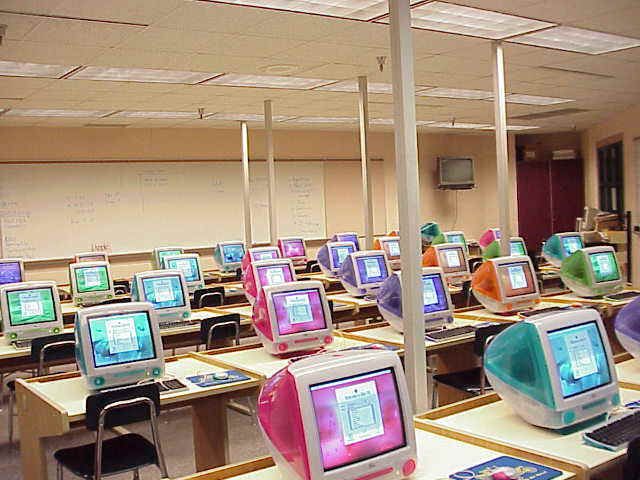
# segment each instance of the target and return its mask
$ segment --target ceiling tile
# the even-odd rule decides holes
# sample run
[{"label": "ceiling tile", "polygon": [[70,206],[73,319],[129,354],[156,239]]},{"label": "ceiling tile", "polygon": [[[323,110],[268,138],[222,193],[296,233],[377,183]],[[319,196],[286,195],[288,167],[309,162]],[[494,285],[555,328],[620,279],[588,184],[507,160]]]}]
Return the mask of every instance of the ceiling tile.
[{"label": "ceiling tile", "polygon": [[98,46],[103,47],[114,47],[128,37],[141,31],[143,27],[125,25],[74,20],[47,18],[40,23],[23,38],[28,41],[45,42],[55,45],[59,48],[63,45]]},{"label": "ceiling tile", "polygon": [[107,50],[102,47],[74,45],[62,48],[59,44],[44,42],[33,42],[27,41],[5,40],[0,48],[0,59],[23,62],[40,63],[77,65],[90,63],[95,58]]},{"label": "ceiling tile", "polygon": [[158,19],[163,17],[184,4],[184,0],[67,0],[63,0],[54,8],[52,13],[62,16],[71,16],[77,18],[87,18],[112,21],[149,24]]},{"label": "ceiling tile", "polygon": [[0,24],[7,25],[6,35],[5,35],[4,40],[8,39],[15,40],[20,40],[43,20],[37,17],[9,14],[0,14]]}]

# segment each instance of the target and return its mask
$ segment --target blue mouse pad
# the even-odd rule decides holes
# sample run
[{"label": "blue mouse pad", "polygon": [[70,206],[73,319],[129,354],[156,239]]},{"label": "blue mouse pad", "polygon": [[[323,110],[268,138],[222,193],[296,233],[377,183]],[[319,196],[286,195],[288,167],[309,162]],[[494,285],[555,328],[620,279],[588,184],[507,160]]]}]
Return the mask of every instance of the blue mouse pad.
[{"label": "blue mouse pad", "polygon": [[462,480],[480,478],[484,475],[488,476],[493,470],[502,467],[510,467],[515,469],[520,475],[519,479],[524,480],[550,480],[561,476],[562,472],[558,470],[538,464],[507,456],[503,456],[450,475],[449,478],[455,480]]},{"label": "blue mouse pad", "polygon": [[216,379],[213,373],[206,374],[187,377],[186,379],[197,386],[202,387],[208,387],[232,383],[249,380],[251,378],[236,370],[230,370],[226,372],[228,374],[228,378],[224,379]]}]

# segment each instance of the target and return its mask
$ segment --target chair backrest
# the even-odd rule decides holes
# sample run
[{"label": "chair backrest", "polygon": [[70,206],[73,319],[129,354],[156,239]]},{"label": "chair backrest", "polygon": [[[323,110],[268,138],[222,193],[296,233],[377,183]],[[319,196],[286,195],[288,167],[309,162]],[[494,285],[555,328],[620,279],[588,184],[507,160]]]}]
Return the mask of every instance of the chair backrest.
[{"label": "chair backrest", "polygon": [[[146,383],[144,384],[122,387],[107,390],[91,395],[86,398],[86,418],[85,423],[87,429],[94,431],[98,429],[101,412],[110,405],[141,398],[147,398],[151,400],[155,406],[155,415],[158,416],[160,412],[160,397],[157,383]],[[151,419],[151,410],[148,405],[141,404],[128,407],[115,409],[107,414],[105,421],[104,428],[111,428]]]},{"label": "chair backrest", "polygon": [[106,305],[124,303],[128,303],[132,302],[132,298],[130,297],[121,297],[119,298],[115,298],[103,301],[98,304],[101,305]]},{"label": "chair backrest", "polygon": [[623,466],[623,473],[622,480],[640,480],[640,438],[634,438],[629,444],[627,450],[627,456]]},{"label": "chair backrest", "polygon": [[502,324],[496,324],[479,327],[475,331],[475,338],[473,346],[474,354],[481,358],[483,357],[485,349],[488,344],[492,339],[494,337],[511,325],[507,323]]},{"label": "chair backrest", "polygon": [[317,260],[309,260],[306,265],[305,268],[305,273],[307,273],[320,272],[321,270]]},{"label": "chair backrest", "polygon": [[125,295],[129,292],[127,290],[124,286],[118,285],[116,286],[114,286],[114,294],[117,295]]},{"label": "chair backrest", "polygon": [[473,273],[482,265],[483,261],[481,258],[474,258],[469,260],[469,263],[470,273]]},{"label": "chair backrest", "polygon": [[221,306],[225,303],[223,297],[220,293],[217,292],[213,293],[207,293],[201,296],[198,302],[197,306],[198,308],[211,307],[216,307]]},{"label": "chair backrest", "polygon": [[114,280],[113,285],[114,283],[114,290],[121,289],[123,289],[125,294],[130,293],[131,289],[129,280]]},{"label": "chair backrest", "polygon": [[[193,300],[195,308],[202,308],[200,305],[200,301],[202,296],[213,293],[218,297],[222,299],[222,303],[219,304],[223,306],[225,299],[225,294],[224,287],[220,286],[214,287],[208,287],[196,290],[193,295]],[[211,306],[220,306],[218,305],[208,305]]]},{"label": "chair backrest", "polygon": [[43,365],[39,364],[43,363],[64,360],[71,360],[75,359],[75,338],[74,333],[62,333],[33,339],[31,345],[31,362],[38,363],[40,371]]},{"label": "chair backrest", "polygon": [[237,345],[239,342],[240,322],[241,318],[239,314],[234,313],[215,317],[207,318],[201,321],[201,331],[200,329],[201,342],[209,347],[209,345],[212,340],[220,340],[234,338]]}]

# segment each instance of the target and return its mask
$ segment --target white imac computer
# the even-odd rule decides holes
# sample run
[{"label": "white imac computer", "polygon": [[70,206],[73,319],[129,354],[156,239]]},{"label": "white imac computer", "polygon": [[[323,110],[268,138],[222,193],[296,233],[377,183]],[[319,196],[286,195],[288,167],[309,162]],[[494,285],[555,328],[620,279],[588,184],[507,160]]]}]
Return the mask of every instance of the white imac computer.
[{"label": "white imac computer", "polygon": [[393,270],[399,270],[401,267],[400,238],[399,236],[389,236],[387,237],[381,237],[376,240],[376,248],[384,251],[387,257],[388,262],[390,266]]},{"label": "white imac computer", "polygon": [[244,241],[224,241],[217,244],[214,250],[214,259],[221,272],[235,272],[241,267],[243,258],[245,254],[245,246]]},{"label": "white imac computer", "polygon": [[304,266],[307,262],[306,241],[301,237],[285,237],[278,239],[278,247],[280,250],[282,258],[290,258],[293,262],[295,266]]},{"label": "white imac computer", "polygon": [[155,268],[160,269],[164,268],[163,262],[165,257],[179,255],[184,253],[183,248],[179,247],[158,247],[153,250],[153,256]]},{"label": "white imac computer", "polygon": [[0,286],[3,285],[13,283],[19,283],[25,281],[24,268],[24,263],[22,259],[12,258],[6,258],[4,259],[0,259]]},{"label": "white imac computer", "polygon": [[84,306],[94,305],[114,298],[114,288],[109,263],[103,261],[99,262],[93,262],[73,263],[69,265],[69,272],[72,298],[75,305]]},{"label": "white imac computer", "polygon": [[179,270],[169,270],[165,269],[138,273],[134,275],[132,286],[132,301],[149,302],[156,312],[155,317],[160,324],[174,325],[178,322],[189,320],[191,313],[188,290],[183,273]]},{"label": "white imac computer", "polygon": [[76,348],[76,358],[82,375],[85,379],[90,390],[99,390],[138,383],[139,381],[160,379],[164,372],[163,346],[153,307],[148,302],[135,302],[91,307],[80,310],[76,316],[75,326]]},{"label": "white imac computer", "polygon": [[502,313],[520,311],[533,306],[540,302],[540,297],[538,284],[530,258],[526,256],[509,256],[490,259],[485,261],[472,276],[472,290],[474,295],[485,308],[494,313]]},{"label": "white imac computer", "polygon": [[353,242],[335,242],[329,241],[319,249],[317,255],[317,261],[323,273],[328,276],[333,277],[337,276],[344,261],[350,254],[355,252],[357,249]]},{"label": "white imac computer", "polygon": [[37,338],[61,333],[63,329],[63,319],[58,291],[56,283],[51,281],[30,282],[6,284],[0,288],[0,311],[4,335],[12,343],[20,342]]},{"label": "white imac computer", "polygon": [[291,363],[267,380],[258,398],[257,417],[271,453],[280,472],[276,477],[294,480],[397,480],[410,477],[416,470],[417,455],[411,403],[403,369],[396,353],[379,350],[326,353],[316,355]]},{"label": "white imac computer", "polygon": [[489,381],[496,391],[525,421],[538,426],[553,429],[563,429],[602,416],[620,404],[620,397],[613,357],[606,332],[599,314],[594,309],[581,309],[534,316],[513,325],[498,334],[485,351],[484,364]]},{"label": "white imac computer", "polygon": [[391,270],[384,252],[380,250],[372,250],[370,251],[359,251],[349,255],[343,263],[340,272],[339,277],[343,286],[348,293],[354,297],[371,296],[375,295],[390,274]]},{"label": "white imac computer", "polygon": [[601,246],[599,247],[590,247],[578,250],[564,260],[560,270],[560,276],[563,283],[577,295],[583,297],[594,297],[613,294],[624,289],[624,281],[620,272],[614,248],[610,246]]},{"label": "white imac computer", "polygon": [[[423,301],[423,318],[425,331],[442,328],[447,324],[453,322],[453,306],[442,269],[435,267],[424,267],[422,271]],[[395,272],[384,282],[377,295],[378,308],[384,319],[396,330],[400,332],[404,332],[404,323],[402,311],[402,279],[401,272]]]},{"label": "white imac computer", "polygon": [[259,339],[268,353],[275,355],[281,355],[293,352],[316,350],[333,342],[332,331],[333,327],[332,317],[323,284],[318,281],[303,281],[263,287],[260,291],[253,309],[253,325]]},{"label": "white imac computer", "polygon": [[565,232],[561,233],[557,233],[548,238],[544,245],[542,252],[544,258],[552,265],[556,267],[561,267],[563,260],[567,258],[580,249],[584,248],[584,242],[582,234],[578,232]]},{"label": "white imac computer", "polygon": [[205,287],[204,277],[202,271],[200,263],[200,256],[197,254],[182,254],[180,255],[164,257],[164,269],[179,270],[183,273],[188,290],[191,295],[196,291]]},{"label": "white imac computer", "polygon": [[83,253],[79,253],[75,254],[74,259],[75,263],[88,262],[94,262],[99,261],[108,262],[109,260],[107,252],[85,252]]},{"label": "white imac computer", "polygon": [[360,250],[359,236],[357,232],[341,232],[333,235],[330,241],[337,242],[351,242],[356,246],[356,250]]},{"label": "white imac computer", "polygon": [[444,273],[446,281],[450,284],[459,284],[470,279],[471,277],[467,255],[463,245],[459,243],[444,243],[440,244],[432,245],[424,252],[422,260],[422,265],[426,267],[440,267]]},{"label": "white imac computer", "polygon": [[277,259],[273,260],[254,261],[244,276],[243,283],[245,295],[250,304],[253,305],[262,287],[298,281],[297,280],[295,269],[291,259]]}]

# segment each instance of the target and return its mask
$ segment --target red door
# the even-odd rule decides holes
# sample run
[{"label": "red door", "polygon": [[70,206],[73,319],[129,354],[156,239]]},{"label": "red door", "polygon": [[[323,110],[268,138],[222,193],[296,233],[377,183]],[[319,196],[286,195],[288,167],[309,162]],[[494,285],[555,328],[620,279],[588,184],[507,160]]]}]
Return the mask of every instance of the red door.
[{"label": "red door", "polygon": [[529,250],[538,251],[542,242],[550,235],[551,223],[551,207],[549,171],[547,162],[523,162],[517,162],[518,221],[520,236],[524,238]]}]

